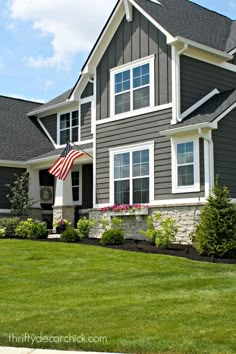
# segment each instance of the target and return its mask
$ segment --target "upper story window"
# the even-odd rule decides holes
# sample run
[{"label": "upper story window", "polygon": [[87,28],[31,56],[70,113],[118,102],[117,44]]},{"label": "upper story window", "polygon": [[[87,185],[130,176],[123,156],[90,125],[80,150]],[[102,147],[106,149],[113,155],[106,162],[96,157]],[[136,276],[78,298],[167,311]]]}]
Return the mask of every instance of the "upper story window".
[{"label": "upper story window", "polygon": [[172,140],[173,145],[172,158],[172,175],[173,181],[172,185],[173,193],[195,192],[200,191],[200,184],[199,161],[199,140],[200,139],[196,138],[192,140]]},{"label": "upper story window", "polygon": [[149,57],[127,64],[121,66],[117,68],[111,69],[111,116],[120,114],[124,114],[128,112],[132,112],[139,109],[143,109],[154,106],[154,55]]},{"label": "upper story window", "polygon": [[79,112],[78,110],[66,113],[60,115],[60,120],[59,127],[60,125],[59,136],[59,140],[60,138],[59,144],[61,145],[66,144],[68,140],[72,142],[78,142],[79,140]]}]

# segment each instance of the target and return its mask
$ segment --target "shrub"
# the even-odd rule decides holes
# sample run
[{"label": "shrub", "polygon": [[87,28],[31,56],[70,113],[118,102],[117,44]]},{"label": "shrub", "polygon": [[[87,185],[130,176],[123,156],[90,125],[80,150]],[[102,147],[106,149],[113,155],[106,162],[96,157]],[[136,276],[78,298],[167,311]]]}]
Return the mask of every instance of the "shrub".
[{"label": "shrub", "polygon": [[217,256],[221,257],[226,254],[229,254],[236,249],[236,211],[235,207],[231,202],[228,188],[225,186],[220,186],[217,178],[214,186],[207,200],[207,203],[201,208],[200,219],[198,224],[192,235],[193,244],[199,254],[210,256]]},{"label": "shrub", "polygon": [[84,238],[88,237],[89,235],[90,230],[92,229],[96,222],[95,219],[93,219],[83,218],[79,220],[77,224],[78,233],[81,239]]},{"label": "shrub", "polygon": [[124,241],[124,232],[122,229],[118,229],[112,228],[103,232],[102,237],[100,242],[103,246],[108,245],[118,245],[123,243]]},{"label": "shrub", "polygon": [[72,243],[77,242],[81,239],[80,238],[78,234],[78,231],[73,228],[74,227],[68,226],[64,232],[62,233],[61,237],[62,241],[69,243]]},{"label": "shrub", "polygon": [[6,237],[11,237],[15,236],[15,230],[19,223],[20,223],[20,219],[17,217],[8,217],[4,218],[0,218],[0,228],[5,228]]},{"label": "shrub", "polygon": [[5,228],[0,228],[0,238],[2,238],[6,236],[6,232]]},{"label": "shrub", "polygon": [[36,239],[46,239],[48,235],[48,231],[44,222],[42,222],[35,220],[35,221],[31,218],[26,219],[28,220],[22,221],[20,222],[15,231],[16,235],[23,238]]},{"label": "shrub", "polygon": [[[168,216],[168,217],[161,219],[161,213],[157,213],[151,216],[148,216],[147,221],[147,230],[141,230],[140,233],[142,234],[150,240],[152,244],[156,245],[158,247],[165,248],[169,248],[172,242],[173,242],[178,231],[178,227],[176,223],[176,220]],[[159,223],[157,227],[156,228],[155,223]]]}]

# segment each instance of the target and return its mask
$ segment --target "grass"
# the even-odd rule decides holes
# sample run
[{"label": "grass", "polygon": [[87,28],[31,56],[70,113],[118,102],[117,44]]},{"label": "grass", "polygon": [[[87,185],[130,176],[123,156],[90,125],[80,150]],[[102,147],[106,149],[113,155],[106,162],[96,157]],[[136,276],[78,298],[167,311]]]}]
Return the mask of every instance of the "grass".
[{"label": "grass", "polygon": [[[0,345],[20,346],[61,349],[142,353],[235,353],[236,343],[235,335],[236,331],[235,312],[236,265],[204,263],[166,256],[137,253],[94,247],[94,246],[14,240],[0,240]],[[69,335],[102,336],[107,337],[107,342],[102,340],[96,343],[65,343],[16,343],[9,340],[9,335],[21,336],[26,334],[33,336],[65,336]]]}]

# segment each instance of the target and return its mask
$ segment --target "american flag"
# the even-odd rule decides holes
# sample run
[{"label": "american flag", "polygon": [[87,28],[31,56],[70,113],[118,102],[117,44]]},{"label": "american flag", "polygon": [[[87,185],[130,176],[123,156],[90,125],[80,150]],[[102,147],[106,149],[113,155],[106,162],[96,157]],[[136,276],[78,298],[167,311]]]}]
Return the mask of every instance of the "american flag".
[{"label": "american flag", "polygon": [[64,180],[66,179],[72,167],[75,160],[83,156],[84,155],[82,152],[74,150],[70,144],[69,142],[68,142],[65,148],[60,156],[51,167],[48,171],[49,173],[53,175],[59,179]]}]

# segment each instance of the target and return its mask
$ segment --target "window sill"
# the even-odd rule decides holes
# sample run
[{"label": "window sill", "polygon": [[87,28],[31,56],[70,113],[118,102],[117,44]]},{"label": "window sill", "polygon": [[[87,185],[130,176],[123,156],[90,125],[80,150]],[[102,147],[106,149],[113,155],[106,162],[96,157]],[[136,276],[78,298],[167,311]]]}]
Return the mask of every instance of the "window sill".
[{"label": "window sill", "polygon": [[181,188],[176,187],[172,189],[172,194],[189,193],[194,193],[202,191],[200,189],[200,185],[196,185],[198,186],[181,187]]}]

